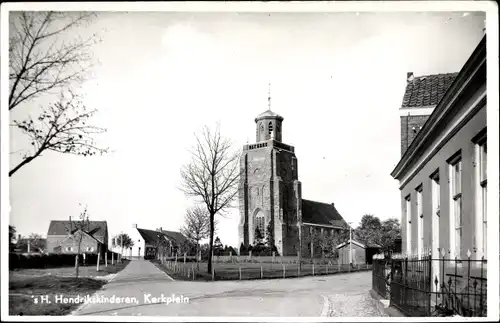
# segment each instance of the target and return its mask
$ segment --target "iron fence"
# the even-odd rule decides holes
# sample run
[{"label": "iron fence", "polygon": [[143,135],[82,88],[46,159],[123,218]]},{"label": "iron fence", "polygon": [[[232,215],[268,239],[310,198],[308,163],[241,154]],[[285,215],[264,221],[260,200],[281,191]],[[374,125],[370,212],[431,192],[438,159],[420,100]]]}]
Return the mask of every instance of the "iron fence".
[{"label": "iron fence", "polygon": [[389,284],[388,267],[390,271],[390,263],[387,262],[386,259],[373,259],[372,282],[372,289],[378,293],[378,294],[384,298],[388,298],[390,290],[389,288]]},{"label": "iron fence", "polygon": [[[395,258],[390,259],[390,274],[388,278],[390,285],[389,297],[391,306],[395,307],[408,316],[441,316],[458,315],[466,317],[476,316],[481,317],[487,316],[486,294],[487,288],[487,281],[486,277],[487,261],[484,257],[471,257],[471,251],[467,252],[467,259],[445,258],[446,254],[443,250],[440,258],[434,259],[430,256]],[[382,278],[381,265],[377,267],[374,263],[373,272],[373,288],[382,295],[381,290]],[[381,263],[380,259],[376,261]]]}]

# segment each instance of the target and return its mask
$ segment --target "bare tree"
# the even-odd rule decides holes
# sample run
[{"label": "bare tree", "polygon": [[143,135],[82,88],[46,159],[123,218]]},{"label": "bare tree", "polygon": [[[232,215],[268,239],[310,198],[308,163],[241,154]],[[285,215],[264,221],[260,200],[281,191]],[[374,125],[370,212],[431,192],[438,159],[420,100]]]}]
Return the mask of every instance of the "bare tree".
[{"label": "bare tree", "polygon": [[215,215],[222,213],[230,207],[237,193],[239,173],[239,152],[233,151],[232,145],[230,140],[221,136],[219,125],[217,125],[216,129],[213,133],[206,125],[199,136],[195,134],[196,142],[195,148],[191,151],[192,159],[188,164],[182,167],[181,171],[182,185],[181,189],[187,196],[200,198],[206,206],[210,218],[209,251],[208,272],[212,272],[212,258],[215,223]]},{"label": "bare tree", "polygon": [[120,246],[121,248],[121,254],[123,254],[123,249],[125,248],[126,250],[134,246],[134,242],[133,241],[128,234],[124,233],[121,233],[117,235],[112,239],[113,246]]},{"label": "bare tree", "polygon": [[58,89],[65,89],[74,83],[78,83],[84,80],[89,69],[93,64],[91,49],[92,45],[98,41],[97,35],[93,34],[85,38],[79,37],[73,32],[76,28],[85,26],[95,18],[95,13],[87,12],[43,12],[37,11],[25,12],[14,12],[10,14],[9,57],[9,110],[13,109],[22,103],[36,98],[42,94]]},{"label": "bare tree", "polygon": [[[196,258],[198,261],[198,256],[200,252],[200,241],[210,237],[210,215],[206,209],[198,205],[187,210],[185,216],[184,220],[185,222],[180,231],[187,239],[193,241],[196,246]],[[217,227],[217,220],[214,220],[215,232]]]},{"label": "bare tree", "polygon": [[20,240],[17,244],[17,248],[18,248],[24,251],[24,250],[32,252],[41,252],[43,253],[46,247],[46,239],[45,239],[39,234],[35,233],[31,233],[28,237],[25,237]]},{"label": "bare tree", "polygon": [[77,244],[77,253],[75,257],[75,269],[76,279],[79,275],[79,257],[81,253],[81,245],[83,238],[84,234],[88,234],[90,223],[88,215],[87,206],[85,206],[82,212],[81,212],[77,221],[70,221],[69,227],[65,227],[68,234]]},{"label": "bare tree", "polygon": [[110,149],[97,147],[93,135],[106,132],[106,129],[94,126],[89,124],[89,120],[96,112],[96,110],[87,110],[80,100],[79,96],[71,92],[66,95],[61,95],[60,100],[43,110],[42,114],[34,120],[30,115],[27,120],[21,121],[14,120],[13,124],[29,137],[32,148],[30,152],[24,154],[22,161],[17,164],[13,169],[8,172],[10,177],[21,168],[38,157],[45,151],[50,150],[58,152],[85,156],[89,156],[107,153]]}]

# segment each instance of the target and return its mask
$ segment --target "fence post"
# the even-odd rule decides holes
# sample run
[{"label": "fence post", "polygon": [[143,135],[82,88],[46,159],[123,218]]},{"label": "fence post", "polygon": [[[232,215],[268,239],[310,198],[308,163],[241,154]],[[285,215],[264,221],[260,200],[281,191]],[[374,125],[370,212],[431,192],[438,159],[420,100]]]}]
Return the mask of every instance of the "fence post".
[{"label": "fence post", "polygon": [[212,281],[216,280],[215,279],[215,270],[213,264],[212,265]]},{"label": "fence post", "polygon": [[99,272],[100,258],[100,252],[98,252],[97,261],[97,266],[96,271]]},{"label": "fence post", "polygon": [[326,273],[328,276],[328,265],[330,264],[326,263]]},{"label": "fence post", "polygon": [[108,253],[106,250],[105,255],[105,267],[108,267]]},{"label": "fence post", "polygon": [[[431,314],[431,309],[432,291],[432,254],[430,249],[428,255],[429,256],[428,267],[428,274],[429,280],[428,284],[429,292],[429,299],[427,311],[427,315],[430,316]],[[466,285],[469,286],[469,284]]]},{"label": "fence post", "polygon": [[282,264],[283,268],[283,278],[285,278],[285,264]]},{"label": "fence post", "polygon": [[186,262],[186,251],[184,254],[184,265]]},{"label": "fence post", "polygon": [[114,252],[110,253],[112,254],[112,265],[114,265]]},{"label": "fence post", "polygon": [[239,280],[242,280],[241,266],[238,266],[239,270]]},{"label": "fence post", "polygon": [[312,268],[312,275],[315,276],[315,268],[314,263],[313,261]]},{"label": "fence post", "polygon": [[300,267],[301,267],[299,262],[298,269],[298,277],[300,277]]},{"label": "fence post", "polygon": [[263,279],[263,267],[261,264],[261,279]]}]

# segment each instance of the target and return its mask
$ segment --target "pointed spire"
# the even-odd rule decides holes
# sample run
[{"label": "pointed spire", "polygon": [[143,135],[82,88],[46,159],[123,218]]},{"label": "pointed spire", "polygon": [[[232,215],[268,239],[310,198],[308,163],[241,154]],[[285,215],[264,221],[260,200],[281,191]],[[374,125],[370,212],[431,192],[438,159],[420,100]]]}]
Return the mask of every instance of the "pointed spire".
[{"label": "pointed spire", "polygon": [[268,86],[268,110],[271,111],[271,83],[269,83]]}]

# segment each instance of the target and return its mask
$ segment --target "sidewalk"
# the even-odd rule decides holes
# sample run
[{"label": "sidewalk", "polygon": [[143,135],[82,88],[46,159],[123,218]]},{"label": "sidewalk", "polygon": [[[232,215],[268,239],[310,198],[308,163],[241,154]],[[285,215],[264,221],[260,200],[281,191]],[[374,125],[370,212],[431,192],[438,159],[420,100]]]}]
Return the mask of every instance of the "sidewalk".
[{"label": "sidewalk", "polygon": [[[153,265],[151,262],[144,260],[132,260],[128,266],[121,271],[100,290],[93,295],[97,301],[98,298],[103,302],[86,303],[81,306],[70,315],[84,315],[94,313],[98,315],[110,315],[110,312],[119,310],[123,308],[131,308],[144,303],[144,295],[150,290],[155,290],[158,284],[165,284],[172,283],[173,279]],[[105,300],[109,300],[109,302],[104,303]],[[134,297],[138,302],[133,301]],[[130,298],[128,302],[126,298]],[[113,298],[113,303],[110,303]],[[117,298],[121,301],[118,302]]]},{"label": "sidewalk", "polygon": [[379,294],[372,289],[370,289],[369,292],[370,297],[372,298],[376,305],[378,310],[383,316],[396,317],[405,317],[405,315],[395,308],[390,306],[390,301],[387,299],[382,298]]}]

